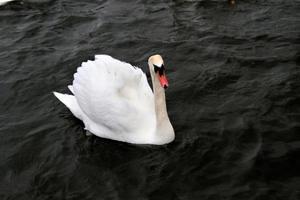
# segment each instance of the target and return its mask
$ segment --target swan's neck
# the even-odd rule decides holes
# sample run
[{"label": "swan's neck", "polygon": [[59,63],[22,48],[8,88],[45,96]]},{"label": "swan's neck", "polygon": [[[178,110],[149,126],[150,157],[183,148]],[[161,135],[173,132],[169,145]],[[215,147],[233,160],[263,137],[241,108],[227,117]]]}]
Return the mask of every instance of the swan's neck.
[{"label": "swan's neck", "polygon": [[168,115],[167,112],[165,96],[165,92],[163,88],[161,87],[160,83],[157,78],[154,78],[154,80],[152,80],[153,84],[154,98],[155,105],[155,109],[156,115],[157,125],[160,126],[167,121],[169,121]]},{"label": "swan's neck", "polygon": [[154,96],[155,111],[156,117],[156,133],[157,143],[167,143],[173,140],[174,138],[174,131],[169,119],[166,106],[165,94],[165,90],[161,86],[156,74],[152,74],[152,80]]}]

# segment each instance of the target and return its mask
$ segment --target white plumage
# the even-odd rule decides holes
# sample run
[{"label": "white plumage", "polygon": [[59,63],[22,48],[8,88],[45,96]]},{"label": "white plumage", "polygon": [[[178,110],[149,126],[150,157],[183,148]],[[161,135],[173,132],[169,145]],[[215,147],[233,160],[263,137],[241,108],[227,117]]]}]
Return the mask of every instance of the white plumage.
[{"label": "white plumage", "polygon": [[86,129],[97,136],[101,137],[130,143],[149,144],[167,143],[163,141],[159,142],[157,135],[157,129],[155,108],[154,95],[147,81],[145,74],[139,69],[129,64],[115,59],[107,55],[96,55],[94,61],[83,62],[74,75],[73,85],[67,86],[74,95],[63,94],[55,92],[53,93],[61,102],[65,104],[76,117],[83,121]]}]

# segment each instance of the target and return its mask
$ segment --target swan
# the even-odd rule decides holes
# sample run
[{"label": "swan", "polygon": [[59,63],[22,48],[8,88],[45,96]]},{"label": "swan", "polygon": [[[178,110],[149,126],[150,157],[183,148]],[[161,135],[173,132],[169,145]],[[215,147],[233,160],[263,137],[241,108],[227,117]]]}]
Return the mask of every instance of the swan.
[{"label": "swan", "polygon": [[165,74],[165,67],[163,59],[160,55],[154,55],[148,58],[148,62],[153,88],[153,93],[147,81],[146,76],[140,68],[135,67],[128,63],[120,61],[108,55],[96,55],[94,61],[83,62],[74,75],[73,85],[67,86],[74,95],[64,94],[53,92],[56,97],[71,111],[74,116],[83,121],[85,128],[87,132],[103,138],[136,144],[148,144],[161,145],[169,143],[173,141],[175,137],[175,133],[168,116],[165,99],[165,90],[168,86],[168,81]]}]

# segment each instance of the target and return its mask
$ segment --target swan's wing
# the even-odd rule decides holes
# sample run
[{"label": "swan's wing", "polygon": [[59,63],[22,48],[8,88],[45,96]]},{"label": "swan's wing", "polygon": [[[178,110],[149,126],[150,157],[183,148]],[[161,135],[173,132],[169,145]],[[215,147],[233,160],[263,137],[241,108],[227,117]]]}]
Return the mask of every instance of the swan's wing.
[{"label": "swan's wing", "polygon": [[77,73],[74,74],[73,91],[79,105],[84,113],[96,124],[104,126],[115,133],[131,132],[143,126],[151,126],[155,123],[154,106],[154,99],[152,91],[147,81],[145,74],[138,68],[134,67],[128,63],[122,62],[106,55],[95,55],[95,61],[89,61],[85,62],[77,69]]},{"label": "swan's wing", "polygon": [[72,85],[68,85],[68,89],[72,92],[73,95],[74,93],[73,86]]}]

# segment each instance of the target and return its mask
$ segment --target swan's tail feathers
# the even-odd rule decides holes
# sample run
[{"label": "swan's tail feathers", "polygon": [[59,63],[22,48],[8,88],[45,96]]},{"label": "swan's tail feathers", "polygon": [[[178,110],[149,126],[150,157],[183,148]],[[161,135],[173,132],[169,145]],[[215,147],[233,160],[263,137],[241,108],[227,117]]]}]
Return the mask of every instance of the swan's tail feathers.
[{"label": "swan's tail feathers", "polygon": [[57,93],[59,92],[53,92],[54,95],[72,112],[75,117],[82,120],[83,118],[83,113],[81,109],[78,104],[76,99],[75,96],[67,94]]},{"label": "swan's tail feathers", "polygon": [[74,94],[74,90],[72,85],[68,85],[68,89],[73,93],[71,94]]}]

